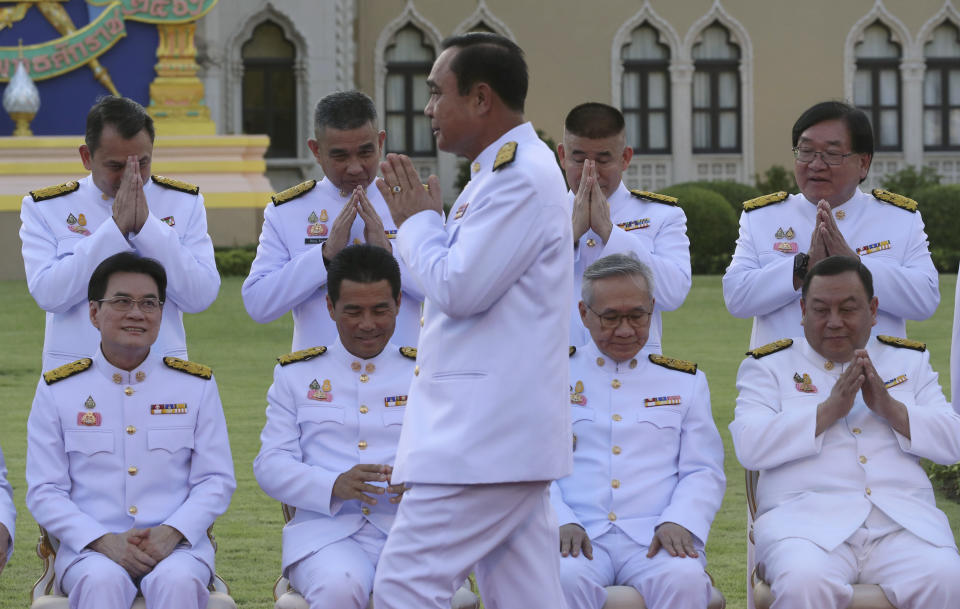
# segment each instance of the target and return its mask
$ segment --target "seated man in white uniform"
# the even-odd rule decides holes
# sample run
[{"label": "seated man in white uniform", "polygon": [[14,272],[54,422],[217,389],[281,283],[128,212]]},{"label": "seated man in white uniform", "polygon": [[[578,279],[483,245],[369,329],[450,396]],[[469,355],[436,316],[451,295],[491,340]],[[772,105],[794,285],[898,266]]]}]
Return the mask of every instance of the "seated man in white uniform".
[{"label": "seated man in white uniform", "polygon": [[705,571],[704,544],[725,490],[722,441],[713,420],[707,379],[694,363],[653,354],[639,356],[650,331],[654,284],[652,269],[630,256],[617,253],[595,261],[584,273],[579,313],[593,340],[571,352],[570,371],[574,451],[573,474],[555,481],[550,497],[559,519],[562,580],[569,609],[600,609],[606,601],[605,585],[635,586],[651,609],[704,609],[711,597],[711,582]]},{"label": "seated man in white uniform", "polygon": [[283,529],[282,570],[312,608],[363,609],[368,604],[378,560],[405,487],[388,485],[415,365],[416,349],[391,344],[401,299],[399,267],[393,256],[385,249],[369,245],[353,245],[342,250],[331,262],[328,273],[326,303],[340,338],[329,346],[319,346],[280,357],[267,397],[266,424],[261,435],[262,448],[254,463],[255,476],[267,495],[296,508],[295,516]]},{"label": "seated man in white uniform", "polygon": [[45,373],[38,386],[28,421],[26,476],[28,485],[26,504],[36,521],[60,542],[54,566],[59,588],[69,596],[70,609],[129,609],[140,589],[148,607],[203,609],[209,597],[207,586],[214,571],[214,549],[206,531],[228,506],[236,485],[225,420],[215,380],[209,367],[163,355],[153,349],[161,323],[167,283],[164,268],[156,261],[127,251],[107,258],[93,272],[88,286],[89,318],[102,337],[96,354]]},{"label": "seated man in white uniform", "polygon": [[0,571],[1,573],[12,554],[15,528],[16,512],[13,500],[12,488],[7,479],[7,471],[2,451],[0,449]]},{"label": "seated man in white uniform", "polygon": [[947,403],[922,342],[881,335],[871,338],[871,329],[877,322],[878,303],[870,271],[854,257],[826,257],[809,271],[802,286],[803,337],[784,339],[751,351],[739,369],[736,415],[730,426],[737,457],[746,469],[760,471],[757,490],[758,513],[754,527],[757,557],[774,596],[773,609],[844,609],[852,602],[853,584],[879,584],[890,603],[899,609],[944,609],[957,607],[960,596],[960,558],[946,515],[936,507],[932,486],[919,462],[921,458],[948,465],[960,461],[960,418]]}]

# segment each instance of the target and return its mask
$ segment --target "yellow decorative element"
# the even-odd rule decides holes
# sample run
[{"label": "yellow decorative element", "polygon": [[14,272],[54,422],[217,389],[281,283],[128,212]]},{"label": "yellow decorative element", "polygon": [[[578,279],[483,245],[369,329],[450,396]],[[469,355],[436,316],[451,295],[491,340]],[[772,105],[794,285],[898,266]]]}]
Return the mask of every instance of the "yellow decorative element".
[{"label": "yellow decorative element", "polygon": [[784,201],[789,196],[787,192],[783,191],[780,191],[775,193],[769,194],[746,201],[743,204],[743,208],[745,212],[750,212],[763,207]]},{"label": "yellow decorative element", "polygon": [[765,356],[785,349],[791,346],[793,343],[793,339],[781,339],[746,352],[746,355],[759,359]]},{"label": "yellow decorative element", "polygon": [[151,180],[161,186],[189,194],[196,195],[200,192],[199,186],[171,178],[159,175],[152,175]]},{"label": "yellow decorative element", "polygon": [[517,142],[512,141],[503,145],[499,150],[495,159],[492,170],[496,171],[502,167],[507,165],[512,162],[515,158],[517,147]]},{"label": "yellow decorative element", "polygon": [[[37,7],[44,16],[62,36],[67,36],[77,30],[65,8],[54,2],[42,2],[37,2]],[[112,81],[108,71],[100,63],[98,59],[94,58],[87,63],[93,73],[96,80],[115,96],[120,96],[120,94]]]},{"label": "yellow decorative element", "polygon": [[295,199],[316,187],[316,180],[312,179],[277,193],[270,197],[275,206],[278,206]]},{"label": "yellow decorative element", "polygon": [[569,356],[571,357],[575,354],[577,349],[576,347],[571,345],[569,348]]},{"label": "yellow decorative element", "polygon": [[5,28],[12,27],[13,23],[20,21],[26,16],[27,11],[30,7],[30,2],[23,0],[13,7],[0,9],[0,30]]},{"label": "yellow decorative element", "polygon": [[904,196],[879,188],[872,191],[873,196],[879,200],[886,202],[898,207],[906,210],[912,213],[916,212],[918,208],[918,203],[914,200]]},{"label": "yellow decorative element", "polygon": [[878,335],[877,338],[880,342],[898,348],[905,348],[915,350],[922,352],[926,350],[926,344],[922,342],[905,338],[895,337],[887,335]]},{"label": "yellow decorative element", "polygon": [[65,183],[57,185],[34,190],[29,193],[34,202],[38,202],[58,197],[76,191],[79,187],[78,181],[70,181]]},{"label": "yellow decorative element", "polygon": [[155,67],[157,76],[150,85],[150,105],[147,109],[156,122],[156,129],[165,135],[212,134],[216,132],[215,124],[210,117],[210,110],[205,104],[205,93],[203,84],[197,76],[196,49],[194,42],[196,21],[182,23],[158,24],[157,29],[159,35],[157,53],[158,62]]},{"label": "yellow decorative element", "polygon": [[400,353],[404,356],[411,359],[416,359],[417,355],[417,349],[414,347],[404,346],[399,349]]},{"label": "yellow decorative element", "polygon": [[649,361],[660,366],[690,374],[696,374],[698,365],[695,362],[667,357],[657,354],[650,354],[648,357]]},{"label": "yellow decorative element", "polygon": [[327,350],[327,346],[319,346],[294,352],[277,358],[278,363],[282,366],[301,361],[305,361],[324,354]]},{"label": "yellow decorative element", "polygon": [[212,379],[212,369],[204,365],[173,357],[164,357],[162,362],[170,368],[180,371],[208,380]]},{"label": "yellow decorative element", "polygon": [[674,206],[678,206],[678,199],[671,196],[653,192],[634,189],[630,189],[630,193],[635,197],[645,199]]},{"label": "yellow decorative element", "polygon": [[84,371],[90,368],[92,364],[92,359],[88,358],[83,358],[56,368],[43,374],[43,377],[47,385],[51,385],[54,383]]},{"label": "yellow decorative element", "polygon": [[10,117],[15,121],[15,128],[12,135],[19,137],[28,137],[33,135],[30,124],[36,113],[24,112],[11,112]]}]

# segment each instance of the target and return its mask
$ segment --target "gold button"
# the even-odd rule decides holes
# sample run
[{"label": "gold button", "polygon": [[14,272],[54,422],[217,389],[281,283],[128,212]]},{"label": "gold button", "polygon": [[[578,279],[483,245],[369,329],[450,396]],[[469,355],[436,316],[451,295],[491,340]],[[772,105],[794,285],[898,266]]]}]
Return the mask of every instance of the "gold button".
[{"label": "gold button", "polygon": [[586,245],[589,247],[594,247],[596,244],[595,240],[591,238],[589,238],[588,240],[587,238]]},{"label": "gold button", "polygon": [[130,396],[134,394],[135,390],[131,387],[127,386],[124,390],[125,395]]},{"label": "gold button", "polygon": [[353,243],[353,244],[358,245],[362,244],[362,240],[361,242],[360,238],[354,238]]},{"label": "gold button", "polygon": [[424,325],[425,318],[421,317],[419,321],[419,324],[422,328]]},{"label": "gold button", "polygon": [[366,374],[361,374],[359,378],[360,382],[365,383],[369,380],[369,376]]},{"label": "gold button", "polygon": [[617,518],[616,514],[614,512],[610,512],[608,515],[608,519],[611,521],[615,521]]},{"label": "gold button", "polygon": [[636,359],[632,359],[629,365],[630,368],[633,369],[637,367],[638,363]]},{"label": "gold button", "polygon": [[863,431],[859,428],[853,428],[852,431],[855,434],[859,434]]},{"label": "gold button", "polygon": [[139,372],[136,372],[135,377],[138,382],[142,382],[145,380],[146,376],[145,372],[141,371],[137,371]]},{"label": "gold button", "polygon": [[859,458],[859,462],[862,464],[865,464],[868,460],[866,457],[861,455]]},{"label": "gold button", "polygon": [[614,389],[617,389],[621,387],[621,383],[618,379],[614,379],[611,384]]},{"label": "gold button", "polygon": [[617,479],[613,479],[611,484],[612,488],[616,489],[620,487],[620,481]]},{"label": "gold button", "polygon": [[137,514],[137,510],[138,511],[136,506],[130,506],[128,509],[128,513],[132,515],[133,515]]},{"label": "gold button", "polygon": [[110,199],[110,196],[104,193],[101,193],[101,196],[102,200],[106,201]]},{"label": "gold button", "polygon": [[833,369],[834,368],[834,364],[833,362],[828,360],[824,364],[824,368],[829,371]]},{"label": "gold button", "polygon": [[614,414],[612,417],[612,420],[617,422],[622,421],[622,416],[618,414]]},{"label": "gold button", "polygon": [[615,445],[614,447],[613,445],[612,451],[614,455],[618,455],[621,454],[622,450],[620,446]]},{"label": "gold button", "polygon": [[130,425],[126,427],[126,432],[128,435],[132,435],[136,433],[136,431],[137,431],[135,426]]},{"label": "gold button", "polygon": [[419,369],[420,371],[419,365],[416,365],[414,371],[415,376],[418,376],[419,374]]},{"label": "gold button", "polygon": [[369,507],[365,506],[364,505],[361,509],[361,512],[365,515],[369,515],[371,510],[370,509]]},{"label": "gold button", "polygon": [[865,490],[865,492],[867,495],[871,495],[872,493],[870,488],[868,486]]},{"label": "gold button", "polygon": [[841,209],[836,211],[835,215],[837,219],[842,220],[845,218],[845,211]]},{"label": "gold button", "polygon": [[138,468],[135,466],[130,466],[128,469],[128,474],[132,476],[135,476],[138,472]]},{"label": "gold button", "polygon": [[361,369],[361,365],[359,361],[355,361],[351,363],[351,369],[356,372],[359,372]]},{"label": "gold button", "polygon": [[480,163],[478,162],[474,162],[471,167],[473,172],[475,173],[480,171],[481,167]]},{"label": "gold button", "polygon": [[122,382],[122,377],[119,373],[115,373],[112,375],[112,379],[114,383],[119,384]]},{"label": "gold button", "polygon": [[596,361],[597,365],[602,367],[604,365],[605,361],[602,357],[597,357]]},{"label": "gold button", "polygon": [[359,408],[359,412],[362,414],[364,414],[368,413],[369,410],[367,406],[363,405]]},{"label": "gold button", "polygon": [[365,367],[365,371],[368,373],[374,373],[376,368],[374,363],[367,363]]},{"label": "gold button", "polygon": [[367,447],[367,442],[365,441],[359,441],[358,444],[358,448],[361,450],[365,450]]}]

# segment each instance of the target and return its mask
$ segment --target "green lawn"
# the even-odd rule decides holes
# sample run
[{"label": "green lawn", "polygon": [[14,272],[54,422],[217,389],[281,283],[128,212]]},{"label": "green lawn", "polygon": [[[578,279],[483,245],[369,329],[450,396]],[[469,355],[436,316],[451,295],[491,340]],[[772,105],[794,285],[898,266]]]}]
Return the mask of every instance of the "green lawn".
[{"label": "green lawn", "polygon": [[[289,316],[263,327],[248,318],[240,300],[240,278],[225,278],[218,301],[204,314],[185,316],[192,360],[211,365],[216,372],[229,426],[238,484],[230,509],[217,523],[218,571],[229,584],[240,608],[272,608],[271,588],[279,570],[281,516],[279,506],[260,491],[253,477],[251,463],[259,448],[265,393],[270,381],[275,356],[287,352],[293,327]],[[745,499],[742,470],[735,459],[727,427],[734,413],[736,370],[748,345],[750,321],[730,318],[723,304],[718,276],[697,276],[684,308],[664,316],[665,354],[697,361],[710,380],[714,415],[726,446],[727,493],[713,526],[707,549],[711,573],[733,609],[745,608]],[[4,448],[19,511],[15,556],[0,578],[0,609],[21,609],[28,605],[30,587],[39,574],[40,563],[34,552],[38,529],[23,504],[25,491],[24,470],[26,422],[39,371],[44,317],[27,293],[24,281],[0,281],[0,393],[3,397],[0,443]],[[941,276],[942,303],[933,319],[909,325],[910,336],[928,343],[945,389],[949,390],[948,357],[956,276]],[[960,505],[941,500],[957,534],[960,529]]]}]

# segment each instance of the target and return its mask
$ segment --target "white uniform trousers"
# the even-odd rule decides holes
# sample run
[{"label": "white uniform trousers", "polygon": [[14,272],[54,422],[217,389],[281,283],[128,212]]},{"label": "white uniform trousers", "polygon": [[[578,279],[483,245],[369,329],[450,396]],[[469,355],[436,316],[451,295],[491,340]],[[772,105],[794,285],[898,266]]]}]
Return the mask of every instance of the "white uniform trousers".
[{"label": "white uniform trousers", "polygon": [[[137,595],[138,588],[125,569],[101,553],[85,550],[77,561],[73,563],[61,577],[60,585],[64,593],[68,594],[70,609],[130,609]],[[152,571],[141,578],[139,588],[144,598],[147,609],[205,609],[209,598],[208,586],[212,575],[205,564],[185,550],[174,550],[171,554],[157,564]]]},{"label": "white uniform trousers", "polygon": [[651,609],[706,609],[713,588],[705,571],[706,560],[702,545],[696,544],[699,557],[677,558],[662,549],[651,559],[646,556],[650,546],[638,544],[618,528],[614,527],[592,541],[593,560],[589,560],[582,555],[561,558],[561,578],[567,603],[570,609],[601,609],[607,598],[606,586],[621,585],[635,587],[644,598],[646,606]]},{"label": "white uniform trousers", "polygon": [[787,538],[774,543],[769,547],[757,547],[757,554],[764,565],[765,574],[775,599],[771,609],[846,609],[852,600],[854,583],[879,584],[890,603],[899,609],[956,609],[960,591],[960,556],[955,548],[933,546],[898,525],[875,507],[863,525],[838,547],[830,552],[803,538]]},{"label": "white uniform trousers", "polygon": [[566,608],[559,579],[559,528],[549,500],[549,481],[473,485],[415,484],[404,495],[377,569],[374,588],[374,606],[378,609],[449,609],[453,594],[474,567],[484,605],[488,609]]},{"label": "white uniform trousers", "polygon": [[288,578],[293,587],[302,595],[312,609],[365,609],[369,603],[370,594],[373,587],[375,570],[387,536],[368,521],[355,533],[348,537],[329,544],[291,565],[288,569]]}]

